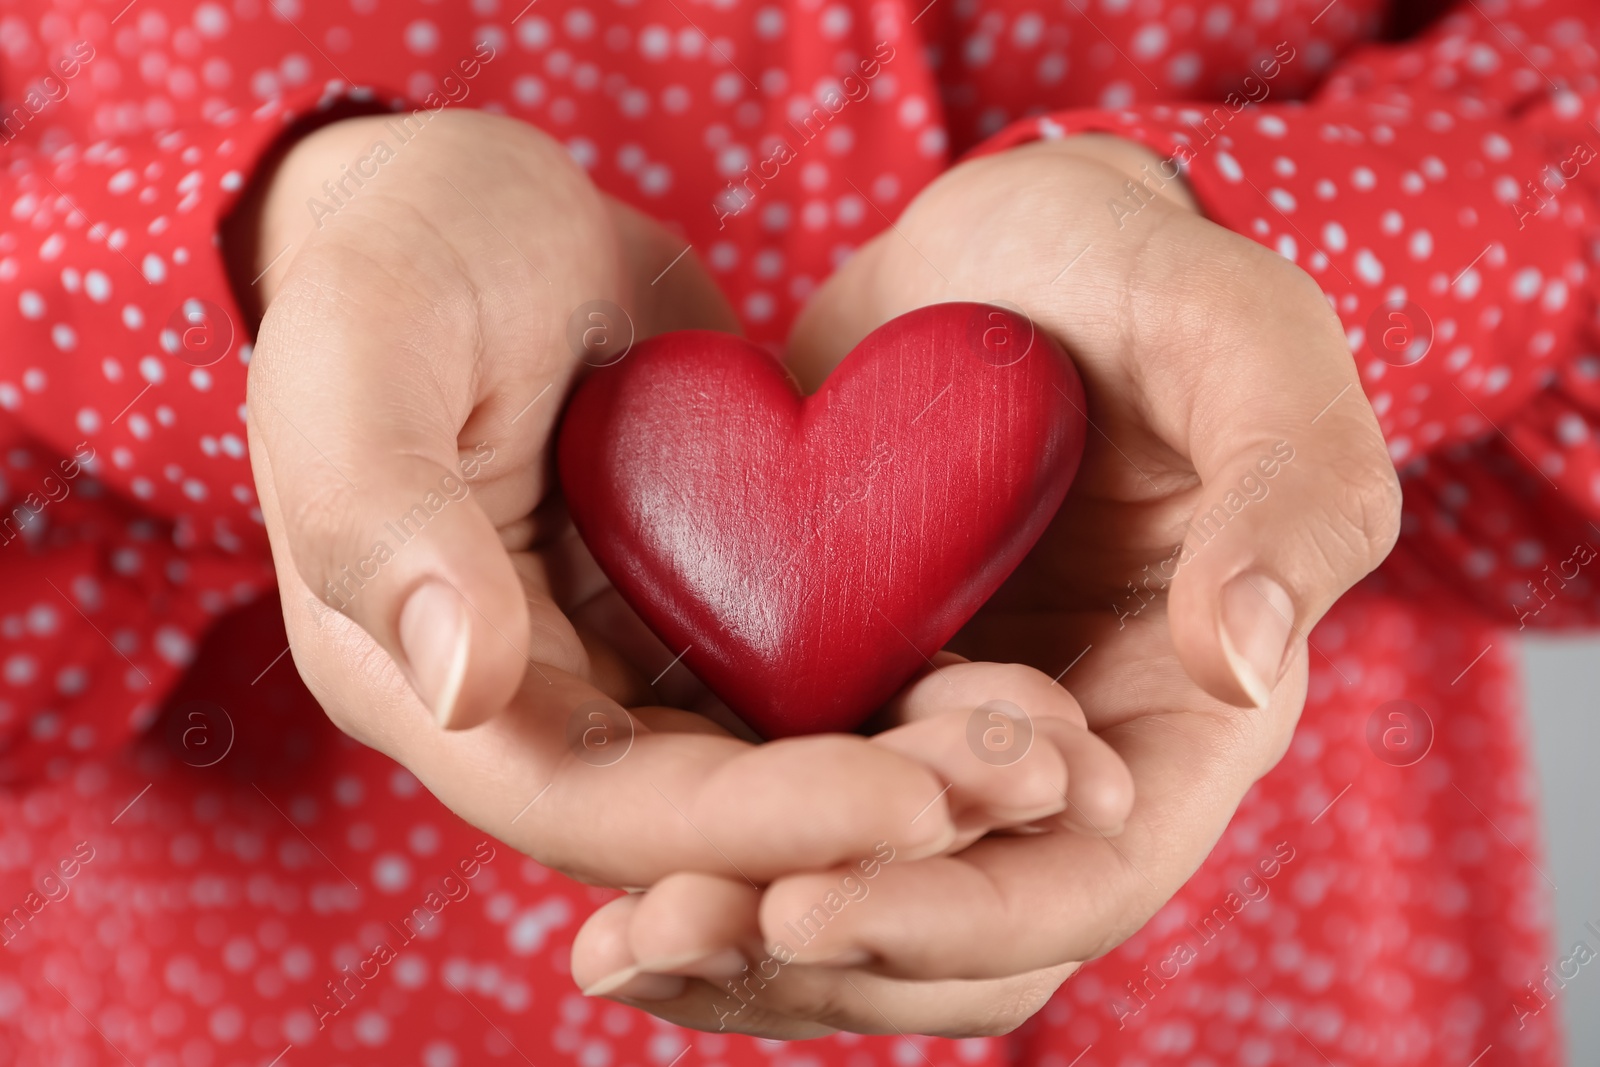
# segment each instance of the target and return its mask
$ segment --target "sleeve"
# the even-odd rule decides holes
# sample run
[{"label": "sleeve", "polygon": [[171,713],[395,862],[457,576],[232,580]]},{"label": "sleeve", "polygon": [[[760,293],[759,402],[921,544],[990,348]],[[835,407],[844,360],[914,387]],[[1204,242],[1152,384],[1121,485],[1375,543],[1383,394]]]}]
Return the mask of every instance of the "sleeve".
[{"label": "sleeve", "polygon": [[[251,112],[220,108],[201,123],[96,140],[106,113],[3,82],[0,99],[9,98],[0,134],[0,462],[0,784],[64,772],[67,759],[115,747],[151,722],[214,619],[273,586],[270,560],[248,463],[244,425],[245,375],[251,347],[223,258],[218,233],[257,165],[292,123],[351,95],[338,82],[272,101]],[[76,65],[91,68],[94,49],[81,43]],[[256,649],[263,671],[284,650]],[[58,87],[78,73],[57,65]]]},{"label": "sleeve", "polygon": [[1280,103],[1270,86],[1302,56],[1288,41],[1240,75],[1239,90],[1216,102],[1060,111],[1019,121],[978,147],[979,153],[1079,132],[1108,132],[1142,142],[1163,160],[1106,206],[1120,220],[1138,211],[1160,185],[1183,176],[1210,218],[1275,250],[1311,273],[1341,318],[1365,389],[1406,485],[1402,541],[1379,579],[1472,606],[1517,627],[1593,624],[1600,615],[1593,561],[1600,542],[1600,394],[1595,263],[1600,118],[1600,10],[1589,0],[1468,1],[1410,41],[1362,46],[1337,63],[1308,100]]}]

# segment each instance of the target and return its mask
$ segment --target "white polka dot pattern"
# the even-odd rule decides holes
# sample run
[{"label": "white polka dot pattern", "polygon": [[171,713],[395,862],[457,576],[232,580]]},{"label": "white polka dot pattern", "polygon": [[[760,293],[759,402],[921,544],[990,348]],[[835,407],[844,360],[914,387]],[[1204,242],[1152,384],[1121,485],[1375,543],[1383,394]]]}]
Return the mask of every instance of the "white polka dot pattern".
[{"label": "white polka dot pattern", "polygon": [[[612,1064],[1125,1067],[1231,1065],[1558,1064],[1558,1003],[1534,995],[1553,954],[1514,668],[1498,626],[1593,623],[1597,600],[1584,547],[1600,536],[1600,363],[1592,326],[1598,18],[1580,0],[1473,0],[1408,44],[1368,45],[1390,15],[1377,0],[1076,0],[1060,5],[1018,0],[717,0],[697,5],[500,0],[138,0],[126,7],[47,0],[0,10],[0,586],[0,910],[10,962],[0,973],[0,1063],[298,1064]],[[1393,560],[1317,628],[1309,704],[1290,754],[1250,795],[1210,860],[1146,929],[1074,978],[1017,1036],[960,1042],[843,1036],[795,1047],[689,1033],[574,993],[564,967],[574,929],[606,895],[573,885],[501,847],[411,940],[396,925],[482,841],[399,768],[334,733],[277,654],[284,642],[243,442],[244,373],[251,349],[218,252],[218,227],[277,137],[342,100],[368,107],[458,93],[445,74],[487,53],[461,104],[512,114],[554,135],[605,190],[682,228],[759,341],[777,343],[812,289],[960,152],[1088,130],[1113,131],[1179,157],[1207,213],[1308,270],[1339,315],[1407,488],[1405,531]],[[1421,760],[1399,767],[1369,725],[1397,700],[1423,709],[1438,732]],[[751,180],[783,141],[796,157],[776,178]],[[76,861],[60,900],[39,879]]]}]

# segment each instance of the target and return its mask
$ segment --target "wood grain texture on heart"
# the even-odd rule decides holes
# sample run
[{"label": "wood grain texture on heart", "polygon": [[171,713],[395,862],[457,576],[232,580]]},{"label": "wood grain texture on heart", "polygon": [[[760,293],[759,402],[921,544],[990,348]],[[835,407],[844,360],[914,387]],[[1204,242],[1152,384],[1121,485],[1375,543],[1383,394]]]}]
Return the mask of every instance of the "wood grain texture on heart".
[{"label": "wood grain texture on heart", "polygon": [[804,398],[780,363],[762,349],[731,335],[693,330],[654,337],[583,381],[570,402],[558,440],[558,472],[574,523],[597,561],[626,601],[703,682],[758,732],[767,738],[854,728],[898,690],[976,612],[1027,554],[1063,502],[1082,454],[1086,424],[1082,383],[1062,348],[1023,316],[987,304],[951,303],[924,307],[886,323],[860,342],[815,394]]}]

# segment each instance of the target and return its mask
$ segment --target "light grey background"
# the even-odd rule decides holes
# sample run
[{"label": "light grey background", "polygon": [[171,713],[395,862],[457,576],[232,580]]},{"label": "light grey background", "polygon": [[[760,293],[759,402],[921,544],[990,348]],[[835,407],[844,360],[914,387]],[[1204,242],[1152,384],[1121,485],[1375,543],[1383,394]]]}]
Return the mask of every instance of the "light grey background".
[{"label": "light grey background", "polygon": [[[1582,929],[1586,921],[1600,926],[1600,638],[1538,638],[1526,642],[1526,670],[1535,759],[1541,783],[1547,835],[1548,875],[1556,886],[1556,958],[1564,957],[1580,938],[1594,945],[1594,937]],[[1600,972],[1586,966],[1562,992],[1560,1005],[1569,1036],[1569,1063],[1574,1067],[1600,1064]]]}]

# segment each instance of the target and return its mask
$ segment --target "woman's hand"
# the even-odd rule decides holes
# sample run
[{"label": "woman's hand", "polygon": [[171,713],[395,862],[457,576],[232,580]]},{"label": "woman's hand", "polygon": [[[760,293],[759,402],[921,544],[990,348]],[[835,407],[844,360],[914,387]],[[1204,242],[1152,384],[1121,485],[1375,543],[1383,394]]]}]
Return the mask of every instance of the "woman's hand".
[{"label": "woman's hand", "polygon": [[[943,175],[821,289],[794,331],[793,365],[812,387],[873,327],[919,305],[951,300],[1007,300],[1067,346],[1084,378],[1091,428],[1082,467],[1064,508],[1023,566],[951,645],[965,656],[1025,663],[1072,690],[1092,731],[1131,769],[1136,804],[1120,829],[1067,805],[1042,834],[986,837],[957,855],[880,865],[865,894],[829,915],[800,946],[793,926],[859,869],[844,867],[780,878],[761,894],[727,881],[688,874],[596,913],[574,948],[574,975],[594,976],[658,936],[670,908],[652,901],[660,893],[722,901],[714,920],[670,931],[683,954],[733,948],[758,968],[779,943],[796,952],[793,961],[740,977],[737,990],[699,980],[626,989],[647,1009],[679,1024],[789,1036],[839,1029],[955,1035],[1002,1032],[1022,1022],[1081,961],[1106,953],[1144,924],[1204,861],[1247,789],[1282,757],[1306,696],[1309,631],[1337,598],[1385,557],[1398,531],[1399,485],[1335,316],[1314,281],[1279,256],[1202,218],[1176,184],[1121,222],[1107,207],[1155,156],[1119,139],[1087,135],[970,161]],[[956,702],[1004,698],[1010,667],[967,665]],[[912,717],[950,713],[937,673],[912,686],[901,706]],[[1036,721],[1059,718],[1071,700],[1056,686],[1013,700]]]},{"label": "woman's hand", "polygon": [[393,133],[399,118],[351,118],[299,140],[253,194],[228,235],[243,280],[258,276],[265,312],[249,374],[250,449],[296,666],[339,727],[404,764],[453,811],[543,862],[593,882],[640,887],[676,870],[711,871],[759,884],[790,871],[842,863],[887,840],[904,853],[928,855],[949,847],[959,834],[939,776],[910,757],[860,738],[823,737],[756,746],[741,737],[611,589],[565,519],[552,478],[551,434],[569,386],[584,364],[618,356],[626,337],[685,327],[736,328],[719,294],[678,238],[599,194],[559,146],[522,124],[475,112],[441,112],[403,144]]}]

